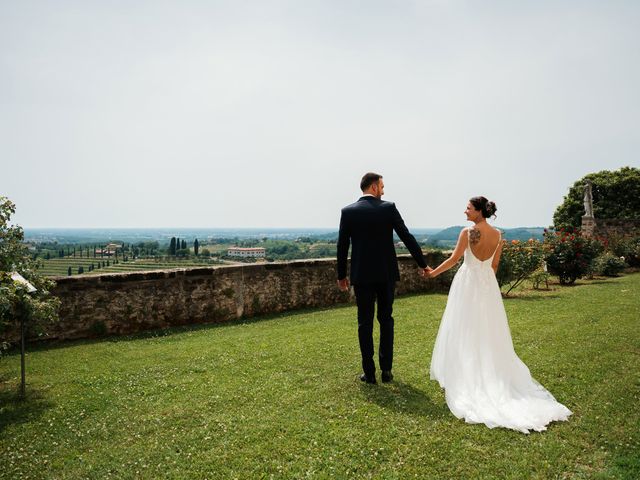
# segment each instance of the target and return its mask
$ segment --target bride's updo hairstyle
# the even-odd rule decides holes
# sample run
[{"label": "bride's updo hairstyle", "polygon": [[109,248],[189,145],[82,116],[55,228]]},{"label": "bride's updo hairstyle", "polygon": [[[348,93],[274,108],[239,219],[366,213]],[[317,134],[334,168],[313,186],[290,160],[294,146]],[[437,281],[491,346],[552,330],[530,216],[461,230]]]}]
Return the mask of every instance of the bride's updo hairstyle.
[{"label": "bride's updo hairstyle", "polygon": [[488,199],[483,196],[479,196],[469,199],[470,202],[476,210],[481,211],[484,218],[488,218],[495,215],[497,208],[493,201],[488,201]]}]

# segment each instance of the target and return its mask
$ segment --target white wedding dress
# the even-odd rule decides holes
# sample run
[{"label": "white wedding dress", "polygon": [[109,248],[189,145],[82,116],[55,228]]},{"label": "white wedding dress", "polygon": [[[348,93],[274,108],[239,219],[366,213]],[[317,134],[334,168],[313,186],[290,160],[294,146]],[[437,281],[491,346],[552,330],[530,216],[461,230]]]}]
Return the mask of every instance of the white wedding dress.
[{"label": "white wedding dress", "polygon": [[464,254],[464,262],[454,277],[432,355],[430,374],[431,380],[437,380],[445,392],[447,405],[455,416],[469,423],[483,423],[490,428],[503,427],[527,433],[531,430],[544,431],[549,422],[568,419],[572,412],[558,401],[532,377],[528,368],[515,353],[506,314],[497,280],[491,266],[494,254],[485,261],[478,260],[468,245]]}]

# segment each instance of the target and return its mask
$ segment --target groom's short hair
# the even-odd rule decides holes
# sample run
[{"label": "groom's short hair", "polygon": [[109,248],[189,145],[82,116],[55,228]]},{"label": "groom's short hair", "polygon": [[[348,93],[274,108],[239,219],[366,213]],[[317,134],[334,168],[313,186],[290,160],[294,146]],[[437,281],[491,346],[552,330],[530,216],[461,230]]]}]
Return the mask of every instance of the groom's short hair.
[{"label": "groom's short hair", "polygon": [[360,183],[360,187],[363,192],[368,189],[371,185],[377,182],[381,179],[383,178],[382,175],[376,173],[368,172],[363,176],[361,181]]}]

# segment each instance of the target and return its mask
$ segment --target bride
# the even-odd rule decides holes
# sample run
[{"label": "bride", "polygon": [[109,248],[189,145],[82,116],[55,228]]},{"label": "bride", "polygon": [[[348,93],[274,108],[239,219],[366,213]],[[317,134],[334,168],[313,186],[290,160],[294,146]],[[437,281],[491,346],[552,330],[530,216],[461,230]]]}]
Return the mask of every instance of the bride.
[{"label": "bride", "polygon": [[568,419],[572,412],[558,401],[532,377],[528,368],[515,353],[500,290],[495,276],[502,249],[501,233],[485,221],[496,213],[496,205],[483,197],[473,197],[468,204],[464,214],[475,224],[462,230],[453,254],[435,269],[425,273],[429,278],[433,278],[454,266],[464,254],[464,261],[453,280],[432,355],[430,374],[432,380],[437,380],[445,392],[447,405],[455,416],[469,423],[483,423],[490,428],[503,427],[527,433],[531,430],[544,431],[549,422]]}]

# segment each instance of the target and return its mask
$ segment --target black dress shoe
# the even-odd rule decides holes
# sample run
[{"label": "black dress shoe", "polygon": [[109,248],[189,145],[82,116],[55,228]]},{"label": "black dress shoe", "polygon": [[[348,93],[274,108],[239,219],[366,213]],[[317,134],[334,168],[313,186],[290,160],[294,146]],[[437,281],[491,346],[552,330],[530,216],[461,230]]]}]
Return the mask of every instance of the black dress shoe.
[{"label": "black dress shoe", "polygon": [[377,383],[375,377],[376,376],[367,376],[367,375],[363,373],[360,377],[360,380],[369,384],[375,384]]},{"label": "black dress shoe", "polygon": [[382,371],[381,375],[381,379],[383,383],[387,383],[392,381],[393,380],[393,376],[391,372],[392,371]]}]

